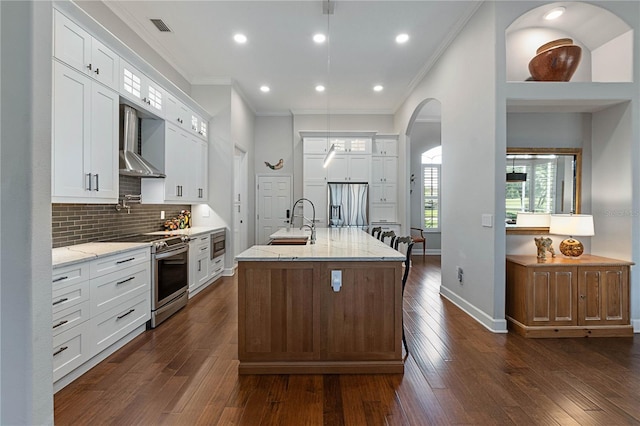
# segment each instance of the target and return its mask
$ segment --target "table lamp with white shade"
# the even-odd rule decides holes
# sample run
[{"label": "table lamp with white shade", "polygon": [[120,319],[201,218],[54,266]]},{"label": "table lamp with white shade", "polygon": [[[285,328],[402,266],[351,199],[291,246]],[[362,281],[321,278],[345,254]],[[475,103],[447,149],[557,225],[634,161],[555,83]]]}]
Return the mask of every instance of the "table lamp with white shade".
[{"label": "table lamp with white shade", "polygon": [[595,235],[594,231],[593,216],[581,214],[552,214],[550,220],[549,233],[557,235],[567,235],[570,237],[561,242],[559,248],[561,253],[569,257],[578,257],[584,253],[584,245],[573,237],[578,236],[591,236]]},{"label": "table lamp with white shade", "polygon": [[550,225],[550,213],[520,212],[517,212],[516,221],[515,227],[540,228],[548,228]]}]

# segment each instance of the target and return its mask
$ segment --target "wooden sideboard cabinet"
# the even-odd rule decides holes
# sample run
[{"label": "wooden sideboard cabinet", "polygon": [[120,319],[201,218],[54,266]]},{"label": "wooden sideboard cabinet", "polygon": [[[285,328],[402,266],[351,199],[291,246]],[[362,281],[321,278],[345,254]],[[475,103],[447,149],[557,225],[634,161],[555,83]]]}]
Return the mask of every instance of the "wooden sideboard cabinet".
[{"label": "wooden sideboard cabinet", "polygon": [[506,313],[509,329],[527,337],[624,337],[633,335],[633,330],[630,324],[630,295],[629,270],[633,262],[624,261],[589,255],[583,255],[577,259],[561,257],[547,258],[545,262],[539,263],[535,255],[509,255],[506,259]]}]

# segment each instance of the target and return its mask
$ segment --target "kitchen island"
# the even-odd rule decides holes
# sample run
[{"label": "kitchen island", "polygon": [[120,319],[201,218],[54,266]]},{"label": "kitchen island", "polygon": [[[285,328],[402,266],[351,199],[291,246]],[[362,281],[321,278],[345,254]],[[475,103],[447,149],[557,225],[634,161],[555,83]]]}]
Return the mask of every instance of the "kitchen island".
[{"label": "kitchen island", "polygon": [[[359,229],[330,228],[317,230],[316,243],[303,245],[256,245],[238,255],[238,350],[240,374],[312,374],[403,373],[402,342],[402,295],[401,280],[403,255]],[[294,228],[282,230],[273,235],[272,239],[300,238],[300,231]]]}]

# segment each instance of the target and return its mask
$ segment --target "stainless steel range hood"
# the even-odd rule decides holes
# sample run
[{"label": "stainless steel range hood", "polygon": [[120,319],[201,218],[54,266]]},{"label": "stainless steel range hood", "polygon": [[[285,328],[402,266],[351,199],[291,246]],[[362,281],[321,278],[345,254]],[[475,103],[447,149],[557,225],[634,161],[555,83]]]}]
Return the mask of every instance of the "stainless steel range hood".
[{"label": "stainless steel range hood", "polygon": [[119,164],[119,174],[124,175],[142,177],[163,178],[167,176],[154,166],[137,153],[138,139],[138,115],[135,109],[127,105],[120,105],[120,141]]}]

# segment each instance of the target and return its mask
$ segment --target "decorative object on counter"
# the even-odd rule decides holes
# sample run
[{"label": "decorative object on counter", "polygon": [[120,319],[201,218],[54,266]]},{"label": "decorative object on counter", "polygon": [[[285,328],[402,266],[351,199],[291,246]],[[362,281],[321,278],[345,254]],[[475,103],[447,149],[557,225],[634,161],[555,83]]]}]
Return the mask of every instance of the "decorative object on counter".
[{"label": "decorative object on counter", "polygon": [[546,253],[547,251],[552,254],[552,258],[556,258],[556,255],[552,245],[553,243],[551,239],[547,237],[541,237],[537,238],[533,238],[537,248],[537,256],[538,262],[542,262],[546,261]]},{"label": "decorative object on counter", "polygon": [[583,243],[572,237],[577,236],[591,236],[595,235],[594,231],[593,216],[582,214],[552,214],[550,222],[549,233],[557,235],[568,235],[569,237],[561,242],[559,248],[561,253],[566,256],[576,258],[582,255],[584,251]]},{"label": "decorative object on counter", "polygon": [[284,163],[282,158],[274,165],[270,164],[270,163],[265,161],[265,165],[269,168],[273,170],[278,170],[282,168]]},{"label": "decorative object on counter", "polygon": [[170,219],[165,221],[163,225],[165,230],[170,230],[168,231],[174,230],[190,228],[191,226],[191,212],[188,210],[181,210],[181,211],[177,218]]},{"label": "decorative object on counter", "polygon": [[562,38],[544,44],[537,49],[535,57],[530,60],[528,67],[533,81],[558,81],[565,82],[569,81],[575,72],[581,60],[581,47],[573,44],[573,40],[569,38]]}]

